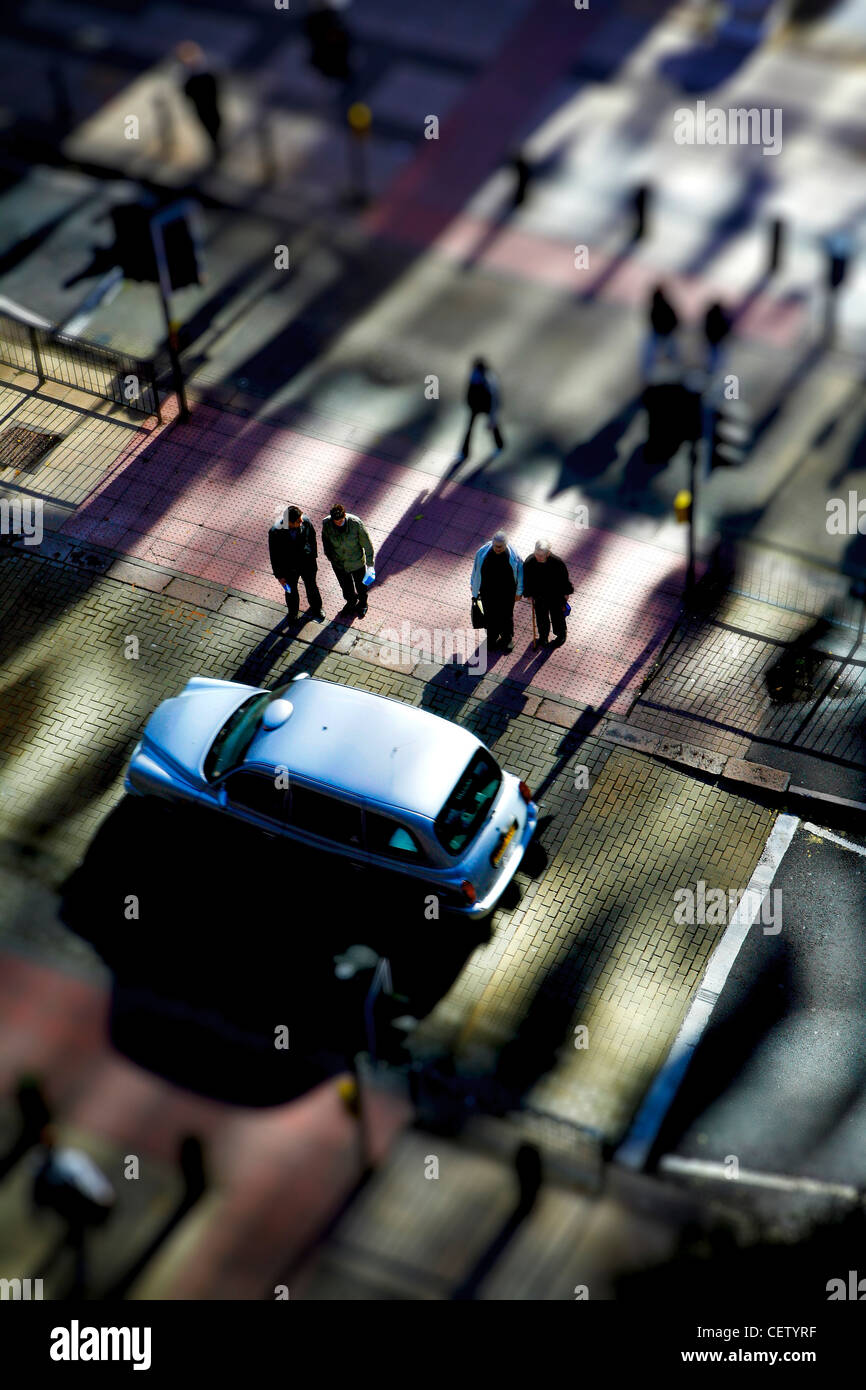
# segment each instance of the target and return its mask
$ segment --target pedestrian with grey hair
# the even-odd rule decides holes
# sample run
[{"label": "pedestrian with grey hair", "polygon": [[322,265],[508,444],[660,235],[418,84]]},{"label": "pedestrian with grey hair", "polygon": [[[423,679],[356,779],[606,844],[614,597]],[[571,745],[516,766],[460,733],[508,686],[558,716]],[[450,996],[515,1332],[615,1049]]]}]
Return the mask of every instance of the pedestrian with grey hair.
[{"label": "pedestrian with grey hair", "polygon": [[535,545],[533,554],[527,557],[523,568],[524,576],[523,593],[525,598],[533,602],[541,646],[547,646],[552,625],[554,640],[550,645],[556,647],[564,644],[566,640],[566,618],[567,596],[574,592],[565,562],[553,553],[550,540],[540,538]]},{"label": "pedestrian with grey hair", "polygon": [[509,543],[506,534],[501,530],[496,532],[491,541],[481,546],[475,555],[471,579],[471,591],[473,599],[480,600],[487,632],[488,650],[513,651],[513,615],[515,600],[523,595],[523,564],[518,554]]}]

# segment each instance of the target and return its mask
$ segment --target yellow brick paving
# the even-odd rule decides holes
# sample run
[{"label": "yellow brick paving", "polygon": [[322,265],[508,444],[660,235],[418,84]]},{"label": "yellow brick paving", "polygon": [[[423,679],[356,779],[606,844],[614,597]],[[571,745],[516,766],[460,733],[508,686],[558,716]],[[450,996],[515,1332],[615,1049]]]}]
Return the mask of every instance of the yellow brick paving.
[{"label": "yellow brick paving", "polygon": [[[707,887],[744,890],[759,859],[775,814],[629,751],[618,750],[606,761],[569,831],[501,953],[484,978],[482,951],[475,978],[484,980],[471,1000],[462,989],[462,1018],[455,1020],[454,991],[429,1021],[431,1030],[449,1031],[459,1054],[467,1061],[498,1051],[518,1030],[531,1046],[526,1016],[572,1009],[555,1067],[536,1083],[528,1096],[530,1105],[618,1138],[675,1038],[724,926],[676,924],[674,890],[704,881]],[[574,1047],[576,1026],[588,1028],[588,1047]],[[496,943],[484,949],[492,958]]]}]

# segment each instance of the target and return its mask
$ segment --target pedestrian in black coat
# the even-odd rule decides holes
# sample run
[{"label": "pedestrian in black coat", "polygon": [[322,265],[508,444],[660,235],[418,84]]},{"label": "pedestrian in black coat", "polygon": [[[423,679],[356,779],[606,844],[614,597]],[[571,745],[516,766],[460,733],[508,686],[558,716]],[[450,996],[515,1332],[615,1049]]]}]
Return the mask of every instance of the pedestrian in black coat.
[{"label": "pedestrian in black coat", "polygon": [[316,582],[317,568],[317,543],[315,527],[296,505],[289,505],[276,519],[268,534],[270,562],[274,576],[283,587],[290,621],[297,619],[299,612],[299,580],[303,579],[311,615],[318,622],[324,621],[321,596]]},{"label": "pedestrian in black coat", "polygon": [[498,380],[482,358],[478,358],[474,361],[467,388],[466,399],[470,414],[470,418],[458,461],[462,462],[468,457],[472,433],[476,418],[480,413],[488,416],[488,426],[493,436],[496,454],[504,448],[504,442],[499,423],[499,412],[500,398]]},{"label": "pedestrian in black coat", "polygon": [[539,637],[542,646],[547,644],[551,627],[554,634],[553,646],[563,645],[566,640],[566,619],[565,610],[568,595],[574,592],[565,562],[553,553],[549,540],[538,540],[532,555],[525,560],[523,568],[524,580],[524,598],[533,599]]},{"label": "pedestrian in black coat", "polygon": [[221,133],[222,121],[220,109],[220,93],[218,79],[207,63],[203,50],[193,41],[185,41],[178,45],[176,52],[187,74],[183,83],[184,94],[192,106],[213,147],[214,160],[219,159],[221,152]]}]

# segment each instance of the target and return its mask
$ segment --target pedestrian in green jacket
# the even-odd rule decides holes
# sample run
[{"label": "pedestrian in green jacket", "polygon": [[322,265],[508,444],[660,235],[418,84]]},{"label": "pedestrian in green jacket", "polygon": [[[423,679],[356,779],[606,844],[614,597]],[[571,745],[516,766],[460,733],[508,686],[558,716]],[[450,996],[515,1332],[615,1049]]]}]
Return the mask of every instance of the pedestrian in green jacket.
[{"label": "pedestrian in green jacket", "polygon": [[348,609],[356,611],[357,616],[362,617],[367,613],[368,590],[363,581],[367,567],[372,569],[374,558],[373,548],[363,522],[355,515],[346,513],[344,506],[337,502],[331,509],[329,517],[324,520],[322,528],[322,540],[324,552],[331,564],[339,584]]}]

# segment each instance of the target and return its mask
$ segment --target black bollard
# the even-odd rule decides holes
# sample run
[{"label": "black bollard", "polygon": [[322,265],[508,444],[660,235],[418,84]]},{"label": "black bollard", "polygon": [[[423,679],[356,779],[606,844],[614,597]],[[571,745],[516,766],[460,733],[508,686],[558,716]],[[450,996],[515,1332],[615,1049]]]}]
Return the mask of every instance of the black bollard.
[{"label": "black bollard", "polygon": [[633,241],[639,241],[644,237],[647,231],[647,215],[650,190],[647,185],[640,185],[634,193],[634,206],[635,220],[633,236]]},{"label": "black bollard", "polygon": [[770,223],[770,253],[768,267],[768,274],[774,274],[780,267],[783,244],[783,222],[777,218]]}]

